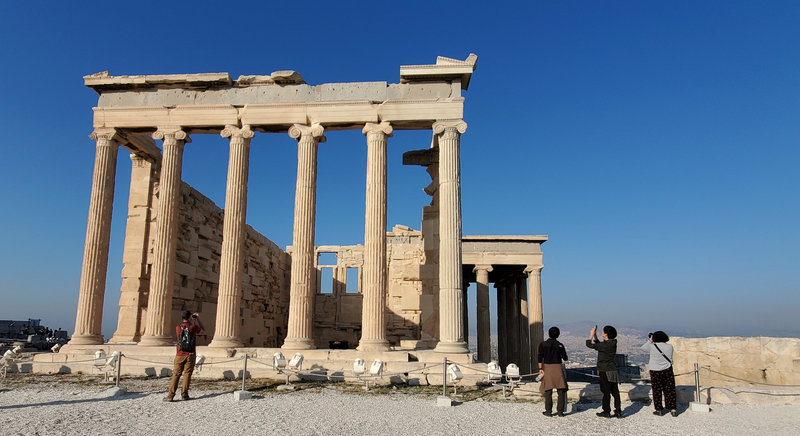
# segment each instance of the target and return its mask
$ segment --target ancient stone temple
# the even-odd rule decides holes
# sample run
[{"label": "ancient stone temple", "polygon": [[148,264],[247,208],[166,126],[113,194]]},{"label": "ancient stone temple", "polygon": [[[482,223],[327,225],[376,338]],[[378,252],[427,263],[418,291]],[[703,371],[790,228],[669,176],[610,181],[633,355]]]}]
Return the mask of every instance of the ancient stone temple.
[{"label": "ancient stone temple", "polygon": [[[86,86],[100,94],[93,120],[96,153],[75,331],[67,350],[105,344],[101,332],[117,152],[122,145],[133,160],[124,247],[119,322],[110,344],[163,347],[175,344],[174,329],[182,309],[200,312],[206,323],[207,349],[280,348],[287,350],[346,349],[375,353],[404,350],[425,350],[453,354],[468,354],[467,308],[477,305],[477,361],[490,361],[489,283],[497,287],[498,350],[500,363],[515,362],[525,371],[542,336],[541,273],[543,236],[461,236],[460,142],[468,127],[462,119],[465,97],[478,57],[471,54],[465,61],[439,57],[435,64],[400,66],[400,83],[370,82],[309,85],[297,71],[282,71],[233,79],[226,73],[135,76],[112,76],[105,72],[84,77]],[[364,245],[315,246],[315,218],[318,144],[346,129],[360,129],[367,147]],[[274,140],[268,133],[281,133],[297,143],[297,172],[292,246],[282,249],[246,224],[250,142]],[[398,224],[387,233],[387,143],[406,130],[422,130],[432,131],[431,148],[406,151],[403,164],[423,166],[433,181],[425,190],[433,199],[423,210],[420,230]],[[194,135],[217,135],[230,146],[224,210],[181,180],[182,155]],[[466,288],[477,281],[477,301],[468,301]]]}]

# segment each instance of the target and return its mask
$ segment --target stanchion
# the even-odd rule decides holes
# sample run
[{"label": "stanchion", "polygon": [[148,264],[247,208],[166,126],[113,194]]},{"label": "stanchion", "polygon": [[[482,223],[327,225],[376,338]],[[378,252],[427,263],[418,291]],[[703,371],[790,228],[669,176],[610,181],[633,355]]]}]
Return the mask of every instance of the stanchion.
[{"label": "stanchion", "polygon": [[115,387],[119,388],[119,384],[121,373],[121,367],[122,355],[121,352],[117,360],[116,370]]},{"label": "stanchion", "polygon": [[452,401],[446,394],[447,369],[447,357],[445,356],[443,360],[443,392],[441,396],[437,397],[437,407],[452,407]]},{"label": "stanchion", "polygon": [[695,402],[690,403],[690,410],[697,412],[709,412],[710,408],[708,404],[701,403],[700,392],[700,383],[699,372],[700,368],[698,363],[694,363],[695,381]]},{"label": "stanchion", "polygon": [[245,383],[247,376],[247,370],[248,354],[245,353],[243,359],[242,382],[242,386],[240,391],[234,391],[234,400],[239,401],[253,398],[252,397],[252,393],[245,390]]}]

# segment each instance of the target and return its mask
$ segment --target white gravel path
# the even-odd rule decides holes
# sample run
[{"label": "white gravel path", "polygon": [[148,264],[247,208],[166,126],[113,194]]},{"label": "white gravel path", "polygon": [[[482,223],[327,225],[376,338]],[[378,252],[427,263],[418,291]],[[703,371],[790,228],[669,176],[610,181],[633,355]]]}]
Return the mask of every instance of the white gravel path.
[{"label": "white gravel path", "polygon": [[231,392],[192,391],[196,398],[191,401],[162,403],[163,392],[145,389],[116,398],[108,398],[105,385],[35,385],[5,388],[0,382],[0,435],[67,435],[238,434],[413,435],[514,434],[578,434],[681,435],[692,434],[715,435],[797,435],[800,431],[800,405],[770,406],[716,405],[711,413],[703,414],[686,411],[684,405],[678,418],[652,416],[650,406],[640,403],[624,403],[627,418],[621,419],[596,418],[597,404],[579,404],[573,414],[561,418],[542,416],[542,403],[473,400],[448,408],[437,408],[435,396],[408,395],[400,391],[379,395],[359,395],[326,388],[316,388],[294,392],[257,394],[253,400],[235,402]]}]

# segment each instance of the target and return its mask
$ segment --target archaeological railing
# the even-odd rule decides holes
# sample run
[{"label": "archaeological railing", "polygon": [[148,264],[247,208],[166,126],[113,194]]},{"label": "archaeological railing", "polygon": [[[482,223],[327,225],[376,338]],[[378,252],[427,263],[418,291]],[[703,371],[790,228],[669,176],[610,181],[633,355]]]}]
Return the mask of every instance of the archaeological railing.
[{"label": "archaeological railing", "polygon": [[[313,349],[313,309],[315,294],[315,260],[314,229],[316,197],[317,147],[327,131],[358,129],[364,133],[367,147],[367,178],[360,350],[379,351],[388,349],[384,309],[386,305],[386,148],[391,136],[401,130],[431,129],[433,135],[431,151],[436,156],[424,164],[437,183],[434,187],[438,225],[435,252],[437,260],[438,329],[436,351],[467,353],[464,318],[461,238],[460,137],[465,131],[462,90],[467,89],[478,58],[472,54],[464,61],[438,57],[436,64],[400,67],[401,83],[372,82],[307,85],[296,71],[277,71],[268,76],[241,76],[235,81],[226,73],[142,76],[112,76],[101,73],[85,77],[85,84],[100,94],[93,121],[96,155],[75,331],[70,345],[102,344],[101,326],[117,153],[119,145],[131,150],[135,159],[149,164],[157,204],[153,205],[152,243],[145,310],[140,345],[160,346],[174,343],[173,330],[179,310],[174,301],[182,186],[181,173],[183,151],[195,134],[218,134],[229,141],[229,158],[219,270],[219,288],[211,347],[241,347],[242,272],[246,250],[246,212],[250,141],[259,141],[261,134],[283,132],[297,141],[298,155],[287,333],[282,347],[289,349]],[[126,236],[126,245],[135,243],[130,234]]]}]

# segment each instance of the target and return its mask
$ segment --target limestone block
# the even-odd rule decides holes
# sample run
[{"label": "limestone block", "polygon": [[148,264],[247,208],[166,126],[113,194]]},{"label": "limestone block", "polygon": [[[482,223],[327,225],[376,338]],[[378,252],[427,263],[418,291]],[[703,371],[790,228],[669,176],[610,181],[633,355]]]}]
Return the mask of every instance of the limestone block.
[{"label": "limestone block", "polygon": [[193,266],[189,264],[182,261],[175,261],[175,273],[183,276],[190,277],[194,276],[197,269]]}]

